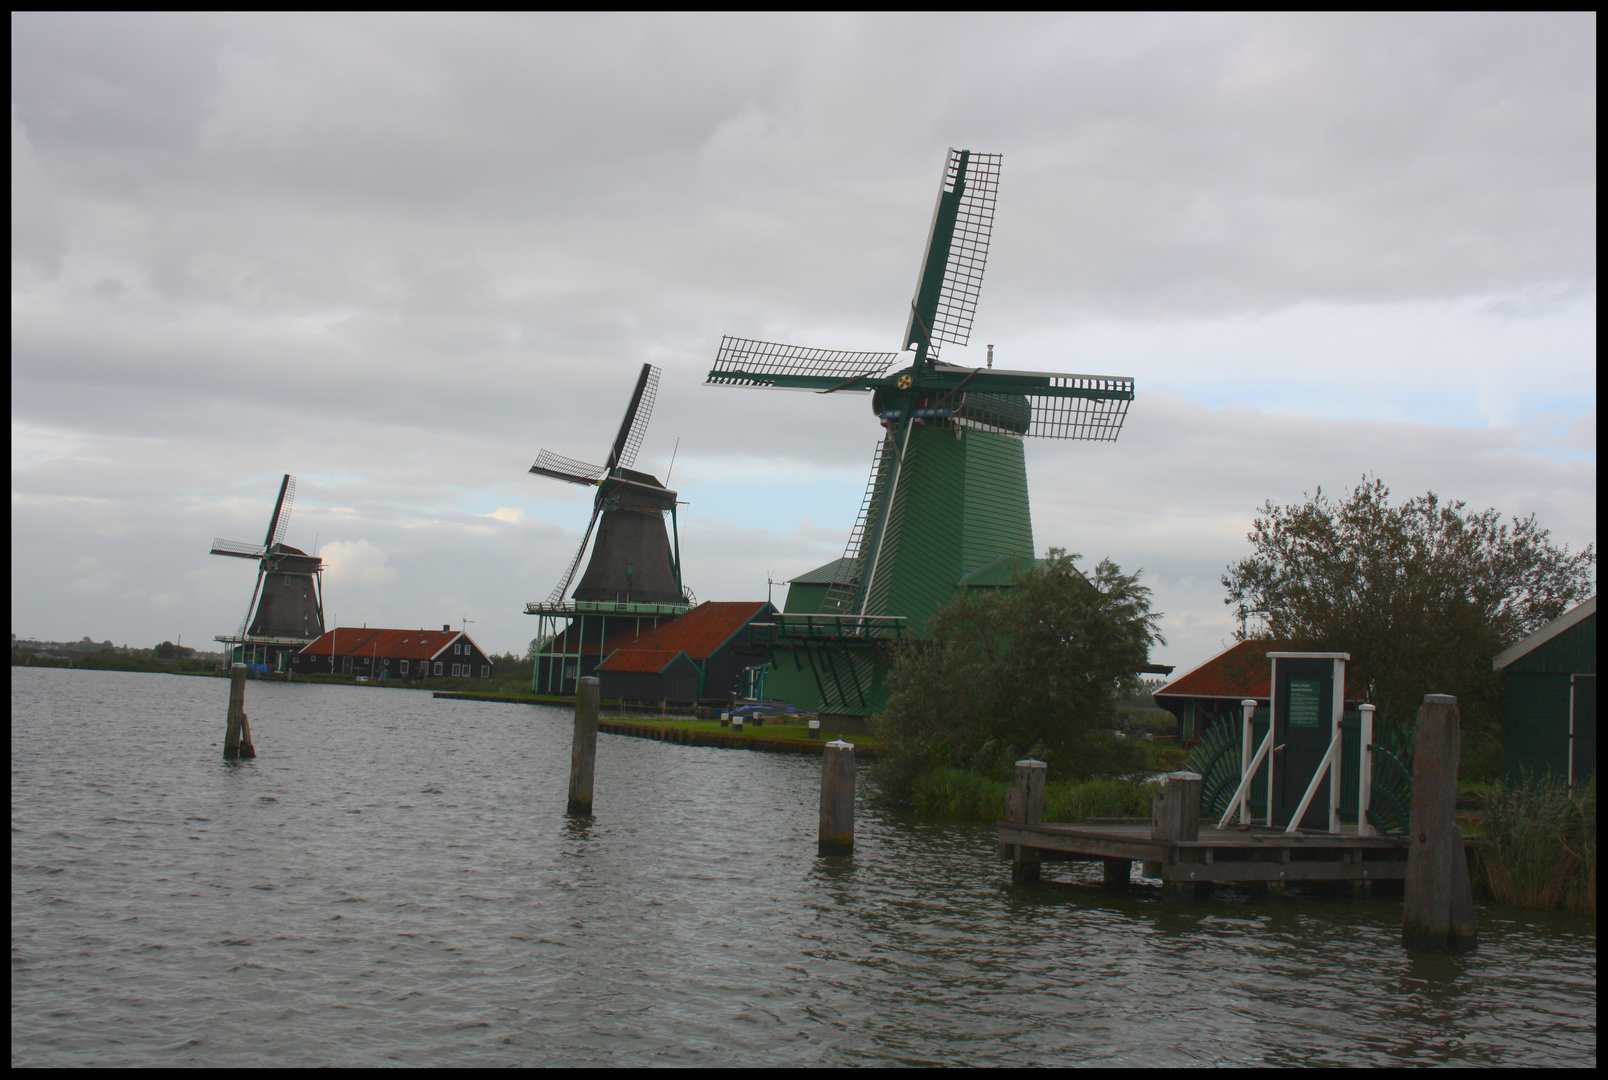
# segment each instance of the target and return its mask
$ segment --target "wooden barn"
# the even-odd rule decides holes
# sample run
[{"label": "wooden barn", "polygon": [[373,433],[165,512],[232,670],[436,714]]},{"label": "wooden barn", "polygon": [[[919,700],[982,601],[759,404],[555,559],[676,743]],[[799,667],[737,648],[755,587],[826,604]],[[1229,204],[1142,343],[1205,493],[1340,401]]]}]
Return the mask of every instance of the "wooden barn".
[{"label": "wooden barn", "polygon": [[1596,596],[1494,657],[1493,668],[1504,673],[1505,701],[1504,707],[1505,781],[1514,786],[1525,773],[1563,777],[1572,786],[1590,779],[1595,773],[1596,735]]},{"label": "wooden barn", "polygon": [[382,681],[420,682],[435,677],[490,678],[493,672],[493,661],[464,633],[443,625],[442,631],[359,628],[336,628],[323,634],[296,654],[291,668],[296,675],[335,674]]},{"label": "wooden barn", "polygon": [[693,703],[704,700],[728,700],[742,693],[745,670],[767,663],[768,653],[764,645],[754,644],[750,623],[773,616],[777,611],[769,602],[707,602],[640,635],[620,635],[605,644],[606,657],[597,669],[603,698],[645,702]]}]

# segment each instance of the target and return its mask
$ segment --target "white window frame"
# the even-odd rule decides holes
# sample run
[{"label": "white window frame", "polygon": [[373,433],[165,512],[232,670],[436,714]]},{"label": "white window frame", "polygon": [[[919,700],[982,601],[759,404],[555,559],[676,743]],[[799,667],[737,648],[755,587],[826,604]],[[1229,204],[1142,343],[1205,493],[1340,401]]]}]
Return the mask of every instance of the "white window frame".
[{"label": "white window frame", "polygon": [[439,677],[442,673],[443,662],[437,660],[434,664],[434,674]]}]

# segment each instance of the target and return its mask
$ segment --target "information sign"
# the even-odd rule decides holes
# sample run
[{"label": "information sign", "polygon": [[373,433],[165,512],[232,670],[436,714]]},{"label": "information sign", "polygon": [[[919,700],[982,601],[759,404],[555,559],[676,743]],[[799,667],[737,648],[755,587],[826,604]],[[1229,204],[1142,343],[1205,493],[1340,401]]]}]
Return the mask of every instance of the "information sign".
[{"label": "information sign", "polygon": [[1298,680],[1292,679],[1289,683],[1289,703],[1288,722],[1291,727],[1315,728],[1320,725],[1320,709],[1321,685],[1318,680]]}]

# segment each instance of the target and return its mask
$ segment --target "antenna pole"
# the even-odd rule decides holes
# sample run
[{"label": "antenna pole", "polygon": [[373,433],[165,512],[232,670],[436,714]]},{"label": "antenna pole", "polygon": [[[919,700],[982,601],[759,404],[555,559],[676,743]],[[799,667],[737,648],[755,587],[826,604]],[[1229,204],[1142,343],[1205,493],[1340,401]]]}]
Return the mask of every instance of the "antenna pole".
[{"label": "antenna pole", "polygon": [[673,473],[674,462],[679,448],[679,436],[676,440],[671,459],[669,469],[666,474],[665,487],[669,488],[670,482],[670,478]]}]

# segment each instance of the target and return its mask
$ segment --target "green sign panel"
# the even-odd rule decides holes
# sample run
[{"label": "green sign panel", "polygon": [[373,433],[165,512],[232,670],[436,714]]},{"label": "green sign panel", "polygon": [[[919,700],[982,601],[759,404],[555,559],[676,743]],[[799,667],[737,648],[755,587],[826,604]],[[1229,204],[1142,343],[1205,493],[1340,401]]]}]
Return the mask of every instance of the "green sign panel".
[{"label": "green sign panel", "polygon": [[1289,681],[1289,709],[1288,724],[1292,727],[1318,727],[1320,723],[1320,682],[1316,680],[1293,680]]}]

